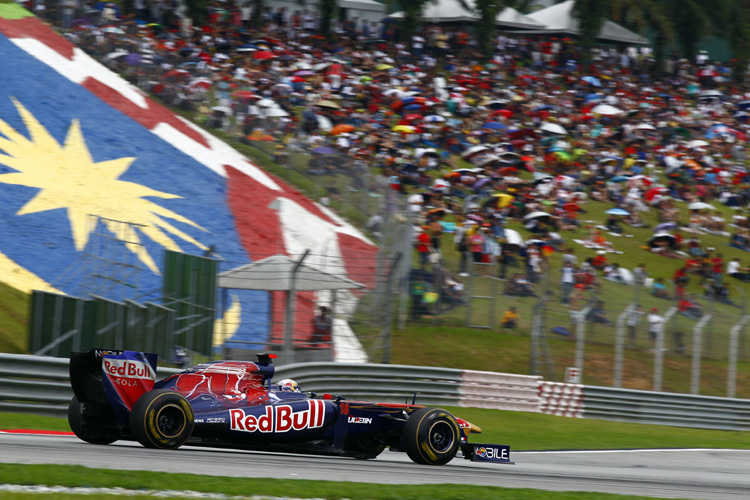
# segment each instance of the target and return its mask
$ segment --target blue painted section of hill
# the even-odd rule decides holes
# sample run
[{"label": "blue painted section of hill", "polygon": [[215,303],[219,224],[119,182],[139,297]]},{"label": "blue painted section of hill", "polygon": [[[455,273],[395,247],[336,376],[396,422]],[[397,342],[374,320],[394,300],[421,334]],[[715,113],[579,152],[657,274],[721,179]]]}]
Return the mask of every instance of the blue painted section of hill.
[{"label": "blue painted section of hill", "polygon": [[[0,79],[0,118],[18,133],[30,139],[30,133],[12,99],[16,99],[62,146],[74,119],[80,120],[81,132],[94,163],[131,157],[136,159],[118,179],[182,197],[171,199],[149,196],[129,200],[122,190],[112,189],[111,197],[124,199],[120,214],[107,214],[114,219],[150,224],[154,221],[137,220],[143,215],[137,208],[146,200],[194,222],[206,231],[163,215],[162,220],[200,242],[203,248],[186,241],[178,235],[164,231],[185,253],[199,255],[209,246],[215,245],[219,254],[225,254],[232,264],[222,264],[222,270],[249,262],[235,229],[234,219],[226,200],[226,180],[160,139],[136,122],[103,102],[86,89],[71,82],[0,35],[0,55],[3,75]],[[69,209],[75,202],[68,201],[59,208],[18,215],[19,211],[40,192],[38,174],[26,173],[23,186],[6,183],[19,173],[7,164],[19,160],[6,158],[12,147],[2,141],[4,134],[0,135],[0,251],[22,267],[71,294],[84,289],[85,272],[73,272],[71,279],[58,283],[63,272],[85,261],[74,245]],[[232,340],[262,342],[269,331],[268,296],[265,292],[233,291],[241,296],[243,329]],[[147,271],[141,273],[141,290],[133,294],[148,293],[138,300],[154,299],[161,287],[161,275]],[[161,262],[163,246],[140,232],[141,240],[155,261]],[[23,152],[41,161],[46,157],[37,146]],[[87,161],[80,165],[66,164],[66,168],[88,168]],[[122,244],[120,251],[128,253]]]}]

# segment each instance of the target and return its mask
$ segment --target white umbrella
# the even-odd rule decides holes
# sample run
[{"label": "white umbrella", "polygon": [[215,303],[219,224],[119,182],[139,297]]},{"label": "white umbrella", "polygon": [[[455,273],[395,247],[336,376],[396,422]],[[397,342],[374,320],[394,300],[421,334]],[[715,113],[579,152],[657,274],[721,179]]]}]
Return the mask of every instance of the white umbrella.
[{"label": "white umbrella", "polygon": [[499,156],[490,154],[479,157],[475,158],[472,162],[479,167],[483,167],[493,162],[502,160]]},{"label": "white umbrella", "polygon": [[688,141],[687,147],[693,149],[691,148],[696,148],[705,147],[709,145],[708,141],[697,139],[699,140],[693,140],[689,142]]},{"label": "white umbrella", "polygon": [[265,111],[265,116],[270,117],[284,117],[289,116],[288,112],[281,108],[273,107],[275,108],[270,108]]},{"label": "white umbrella", "polygon": [[551,217],[553,216],[549,213],[541,211],[536,211],[531,213],[524,216],[523,220],[526,221],[536,218],[545,217]]},{"label": "white umbrella", "polygon": [[121,50],[117,50],[113,52],[108,54],[107,55],[104,59],[106,61],[114,59],[125,56],[129,54],[129,52]]},{"label": "white umbrella", "polygon": [[319,129],[323,131],[330,131],[333,127],[333,125],[330,119],[324,116],[320,115],[316,115]]},{"label": "white umbrella", "polygon": [[566,129],[560,125],[555,123],[545,122],[540,128],[541,131],[543,131],[555,134],[563,135],[567,135],[568,133]]},{"label": "white umbrella", "polygon": [[591,109],[592,113],[609,116],[616,115],[623,113],[623,111],[615,107],[608,104],[600,104]]},{"label": "white umbrella", "polygon": [[274,101],[270,99],[261,99],[255,104],[260,107],[264,107],[269,108],[274,107],[278,107],[278,104]]},{"label": "white umbrella", "polygon": [[656,128],[654,125],[647,123],[641,123],[635,126],[636,131],[637,130],[656,130]]},{"label": "white umbrella", "polygon": [[407,202],[411,204],[417,204],[424,203],[424,199],[422,195],[417,193],[413,193],[415,194],[411,194],[407,199]]},{"label": "white umbrella", "polygon": [[715,207],[707,203],[698,201],[699,202],[693,202],[688,205],[688,209],[693,210],[695,210],[714,209]]},{"label": "white umbrella", "polygon": [[466,149],[461,155],[464,158],[468,158],[473,155],[491,149],[487,146],[481,145],[475,145],[477,146],[472,146]]},{"label": "white umbrella", "polygon": [[225,114],[232,114],[232,109],[227,106],[215,106],[211,108],[214,111],[221,112]]}]

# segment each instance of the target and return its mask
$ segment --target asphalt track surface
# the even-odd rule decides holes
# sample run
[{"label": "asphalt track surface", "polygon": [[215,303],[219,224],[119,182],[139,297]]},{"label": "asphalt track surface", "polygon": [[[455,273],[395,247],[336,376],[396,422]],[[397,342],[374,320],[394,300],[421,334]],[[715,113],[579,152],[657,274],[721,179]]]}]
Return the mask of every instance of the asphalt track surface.
[{"label": "asphalt track surface", "polygon": [[365,482],[388,484],[442,484],[446,483],[539,489],[561,491],[582,491],[616,493],[667,498],[681,498],[715,500],[747,500],[750,496],[750,450],[647,450],[511,452],[516,465],[504,465],[471,462],[457,458],[444,467],[420,466],[412,463],[405,454],[385,451],[378,459],[366,461],[335,457],[325,457],[188,447],[173,451],[146,449],[135,443],[121,442],[106,446],[89,445],[72,436],[47,436],[0,433],[0,462],[28,464],[74,464],[92,467],[126,470],[149,470],[251,478],[304,479]]}]

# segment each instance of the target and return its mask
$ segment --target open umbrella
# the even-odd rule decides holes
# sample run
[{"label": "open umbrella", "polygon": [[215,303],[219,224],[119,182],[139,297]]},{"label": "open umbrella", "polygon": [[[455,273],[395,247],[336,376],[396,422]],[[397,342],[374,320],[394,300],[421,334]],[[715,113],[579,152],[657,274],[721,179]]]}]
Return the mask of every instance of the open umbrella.
[{"label": "open umbrella", "polygon": [[333,135],[339,135],[345,133],[349,133],[355,130],[355,127],[351,125],[347,124],[340,124],[335,126],[330,130],[330,134]]},{"label": "open umbrella", "polygon": [[492,197],[497,199],[497,208],[504,208],[508,206],[516,198],[510,194],[504,193],[493,193]]},{"label": "open umbrella", "polygon": [[552,217],[552,215],[546,212],[540,211],[536,211],[530,213],[525,216],[524,215],[523,221],[528,221],[537,218]]},{"label": "open umbrella", "polygon": [[504,130],[508,128],[505,124],[498,122],[489,122],[482,125],[482,128],[492,130]]},{"label": "open umbrella", "polygon": [[261,97],[248,90],[237,90],[233,92],[232,92],[231,96],[235,98],[242,99],[251,99],[249,100],[257,99],[261,99]]},{"label": "open umbrella", "polygon": [[389,70],[394,68],[394,67],[388,64],[378,64],[375,69],[378,70]]},{"label": "open umbrella", "polygon": [[213,111],[218,112],[226,114],[232,114],[232,109],[227,106],[215,106],[210,109]]},{"label": "open umbrella", "polygon": [[614,176],[606,180],[609,182],[612,182],[617,183],[629,181],[630,177],[624,176]]},{"label": "open umbrella", "polygon": [[321,146],[312,150],[313,153],[322,154],[332,155],[338,153],[333,149],[329,147]]},{"label": "open umbrella", "polygon": [[665,187],[653,187],[646,191],[643,195],[644,200],[649,201],[647,202],[652,202],[654,198],[658,195],[665,195],[670,191]]},{"label": "open umbrella", "polygon": [[624,112],[620,109],[615,107],[608,104],[602,104],[599,104],[591,109],[591,112],[597,114],[602,115],[611,116],[618,115]]},{"label": "open umbrella", "polygon": [[675,249],[676,243],[676,236],[670,233],[662,232],[661,233],[657,233],[650,237],[648,241],[649,246],[653,248],[660,246],[668,246]]},{"label": "open umbrella", "polygon": [[105,56],[104,60],[107,61],[123,57],[129,54],[127,51],[121,50],[114,50],[116,51],[110,53]]},{"label": "open umbrella", "polygon": [[275,58],[276,56],[273,52],[265,50],[258,50],[254,52],[253,53],[251,57],[256,60],[266,60]]},{"label": "open umbrella", "polygon": [[707,203],[699,201],[695,202],[693,202],[688,205],[688,209],[693,210],[715,209],[715,207]]},{"label": "open umbrella", "polygon": [[560,125],[555,123],[546,122],[541,125],[539,129],[542,131],[560,135],[567,135],[567,130]]},{"label": "open umbrella", "polygon": [[408,133],[414,133],[416,132],[416,128],[412,126],[408,125],[395,125],[391,130],[395,132]]},{"label": "open umbrella", "polygon": [[641,123],[635,126],[636,131],[637,130],[648,130],[653,131],[657,129],[654,125],[647,123]]},{"label": "open umbrella", "polygon": [[675,222],[666,222],[656,226],[654,229],[654,233],[661,233],[673,230],[677,228],[678,224]]},{"label": "open umbrella", "polygon": [[606,214],[615,215],[626,216],[630,214],[627,210],[620,208],[613,208],[606,211],[605,212]]},{"label": "open umbrella", "polygon": [[317,102],[316,101],[315,106],[334,109],[340,109],[340,105],[332,101],[328,100],[321,100]]},{"label": "open umbrella", "polygon": [[465,160],[479,153],[486,151],[490,149],[488,146],[482,145],[475,145],[477,146],[472,146],[468,148],[461,153],[461,155]]},{"label": "open umbrella", "polygon": [[266,117],[286,117],[290,115],[287,111],[279,107],[273,107],[266,109],[264,113]]},{"label": "open umbrella", "polygon": [[637,175],[630,178],[627,182],[627,188],[640,187],[648,187],[652,185],[653,181],[650,177],[643,175]]},{"label": "open umbrella", "polygon": [[498,156],[490,154],[491,155],[486,155],[478,157],[473,158],[471,162],[479,167],[483,167],[487,165],[497,161],[501,161],[501,158]]},{"label": "open umbrella", "polygon": [[601,87],[601,82],[598,78],[591,76],[585,76],[580,79],[592,85],[597,87]]},{"label": "open umbrella", "polygon": [[434,217],[438,218],[442,218],[446,213],[446,210],[442,208],[435,208],[428,210],[424,215],[428,218]]}]

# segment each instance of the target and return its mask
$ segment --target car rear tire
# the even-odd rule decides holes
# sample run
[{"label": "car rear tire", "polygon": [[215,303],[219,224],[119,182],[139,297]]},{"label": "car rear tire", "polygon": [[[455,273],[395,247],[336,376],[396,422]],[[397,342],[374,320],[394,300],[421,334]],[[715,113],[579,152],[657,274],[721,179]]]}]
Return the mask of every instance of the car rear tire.
[{"label": "car rear tire", "polygon": [[192,407],[186,398],[178,393],[168,390],[152,390],[142,395],[136,402],[131,411],[130,423],[133,436],[139,443],[148,448],[175,449],[183,445],[191,435],[194,423],[194,415]]},{"label": "car rear tire", "polygon": [[460,430],[456,419],[447,411],[437,408],[423,408],[412,413],[405,425],[402,438],[403,448],[414,463],[426,465],[444,465],[454,458],[459,448],[460,442]]},{"label": "car rear tire", "polygon": [[91,405],[96,405],[96,403],[81,403],[74,395],[69,405],[68,412],[68,419],[69,425],[72,431],[79,439],[92,444],[106,445],[117,441],[118,435],[115,416],[110,408],[95,408],[96,412],[101,416],[95,416],[91,414],[91,408],[85,408]]}]

